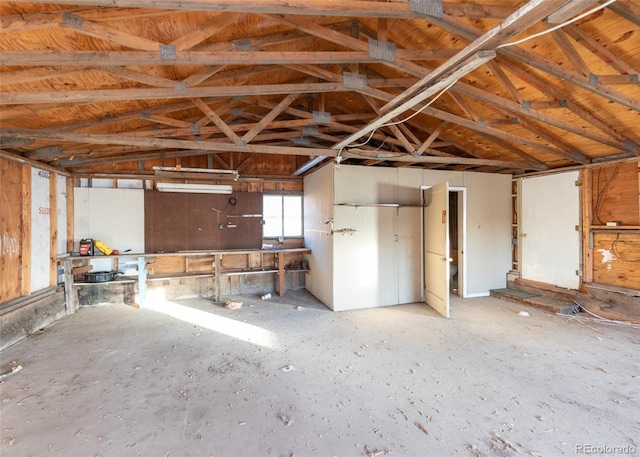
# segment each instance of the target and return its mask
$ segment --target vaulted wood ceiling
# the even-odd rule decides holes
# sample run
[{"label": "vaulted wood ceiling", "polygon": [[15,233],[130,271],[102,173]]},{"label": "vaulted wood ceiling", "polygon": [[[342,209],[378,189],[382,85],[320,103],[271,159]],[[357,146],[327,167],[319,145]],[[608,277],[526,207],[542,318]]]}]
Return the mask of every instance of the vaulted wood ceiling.
[{"label": "vaulted wood ceiling", "polygon": [[142,0],[78,1],[54,0],[46,2],[0,2],[1,92],[0,133],[3,155],[17,155],[77,174],[108,173],[118,176],[147,176],[158,164],[235,169],[245,176],[299,176],[328,160],[372,166],[417,167],[511,173],[558,168],[640,155],[640,6],[636,0],[599,1],[589,0],[473,0],[440,2],[436,0],[239,0]]}]

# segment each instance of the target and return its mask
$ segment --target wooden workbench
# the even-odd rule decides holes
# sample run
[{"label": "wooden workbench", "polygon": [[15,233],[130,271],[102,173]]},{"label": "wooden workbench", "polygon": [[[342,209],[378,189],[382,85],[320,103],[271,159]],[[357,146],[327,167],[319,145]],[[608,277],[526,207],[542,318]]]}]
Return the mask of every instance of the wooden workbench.
[{"label": "wooden workbench", "polygon": [[[60,256],[59,261],[63,263],[64,271],[65,294],[68,308],[74,312],[78,307],[77,299],[73,293],[73,287],[79,284],[76,279],[88,271],[89,259],[110,259],[114,261],[113,270],[118,272],[118,265],[127,260],[135,260],[137,264],[137,273],[139,305],[143,307],[146,299],[147,282],[152,280],[189,277],[213,277],[215,282],[215,300],[220,302],[221,278],[226,276],[262,274],[278,274],[278,292],[281,297],[285,292],[285,275],[287,271],[308,272],[307,262],[303,256],[310,253],[310,248],[286,248],[284,249],[252,249],[185,251],[169,253],[130,253],[111,256]],[[104,283],[82,283],[83,285]]]}]

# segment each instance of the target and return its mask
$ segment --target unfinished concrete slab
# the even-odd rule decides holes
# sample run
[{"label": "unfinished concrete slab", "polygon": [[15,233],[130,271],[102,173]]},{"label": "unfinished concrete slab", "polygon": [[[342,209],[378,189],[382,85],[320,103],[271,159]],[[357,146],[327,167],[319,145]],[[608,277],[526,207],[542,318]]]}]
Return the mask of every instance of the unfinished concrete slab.
[{"label": "unfinished concrete slab", "polygon": [[452,301],[452,319],[444,319],[422,303],[333,314],[303,290],[265,301],[255,297],[233,297],[244,305],[236,311],[205,299],[155,300],[148,310],[123,305],[84,308],[1,353],[3,369],[20,364],[24,369],[0,382],[2,413],[0,452],[5,456],[375,456],[516,455],[549,456],[581,454],[588,446],[611,447],[639,453],[640,422],[638,352],[640,333],[633,326],[615,326],[558,315],[489,297]]}]

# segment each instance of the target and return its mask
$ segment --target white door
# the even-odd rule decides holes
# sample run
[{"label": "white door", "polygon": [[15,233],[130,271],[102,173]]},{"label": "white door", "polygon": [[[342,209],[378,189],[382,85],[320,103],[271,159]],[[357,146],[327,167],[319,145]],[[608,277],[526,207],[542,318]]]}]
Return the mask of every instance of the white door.
[{"label": "white door", "polygon": [[575,185],[580,176],[578,171],[523,178],[521,189],[521,278],[554,285],[565,288],[578,289],[580,285],[580,278],[577,274],[580,269],[580,257],[581,243],[580,234],[575,227],[580,224],[580,188]]},{"label": "white door", "polygon": [[424,213],[424,270],[425,302],[445,317],[449,318],[449,223],[448,219],[449,197],[449,190],[448,181],[423,191]]}]

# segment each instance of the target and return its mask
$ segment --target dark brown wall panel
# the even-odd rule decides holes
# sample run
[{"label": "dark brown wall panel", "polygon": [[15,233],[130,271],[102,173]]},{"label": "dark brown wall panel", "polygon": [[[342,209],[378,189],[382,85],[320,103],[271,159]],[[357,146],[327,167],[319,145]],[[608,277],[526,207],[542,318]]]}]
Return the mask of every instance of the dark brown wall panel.
[{"label": "dark brown wall panel", "polygon": [[231,195],[174,193],[163,193],[155,191],[145,191],[145,249],[146,253],[204,250],[247,249],[260,249],[262,242],[262,193],[250,192],[239,192]]}]

